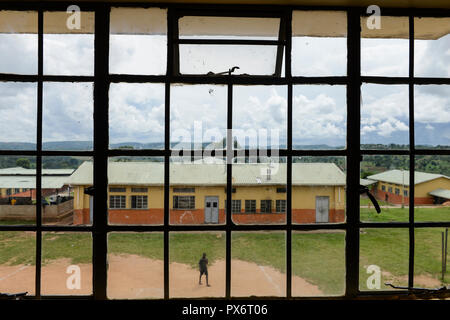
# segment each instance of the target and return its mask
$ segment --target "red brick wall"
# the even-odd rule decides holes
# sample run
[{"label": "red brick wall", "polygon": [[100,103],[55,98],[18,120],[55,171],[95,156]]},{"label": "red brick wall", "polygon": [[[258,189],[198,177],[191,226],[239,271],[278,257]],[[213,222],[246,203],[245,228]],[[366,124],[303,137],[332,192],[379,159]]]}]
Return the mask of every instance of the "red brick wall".
[{"label": "red brick wall", "polygon": [[73,216],[73,224],[76,225],[89,224],[90,214],[90,213],[89,209],[74,209]]},{"label": "red brick wall", "polygon": [[[147,224],[160,225],[164,223],[164,209],[139,210],[135,209],[115,209],[109,211],[109,223],[114,224]],[[286,222],[286,214],[276,213],[241,213],[232,215],[234,224],[282,224]],[[170,224],[204,224],[204,213],[202,208],[195,210],[170,210]],[[315,223],[315,209],[293,209],[292,214],[293,223]],[[89,209],[74,210],[73,223],[77,225],[89,223]],[[345,210],[340,210],[330,209],[329,216],[329,222],[345,222]],[[219,223],[223,225],[226,221],[224,209],[219,209]]]},{"label": "red brick wall", "polygon": [[[402,198],[403,198],[403,204],[408,205],[409,203],[409,197],[402,197],[403,196],[401,195],[395,195],[397,194],[386,192],[388,191],[377,190],[377,192],[375,195],[377,199],[382,201],[386,201],[386,195],[388,195],[388,202],[394,204],[402,204]],[[433,204],[434,202],[433,197],[428,197],[424,198],[420,197],[416,197],[414,200],[415,205],[416,204],[423,205]]]}]

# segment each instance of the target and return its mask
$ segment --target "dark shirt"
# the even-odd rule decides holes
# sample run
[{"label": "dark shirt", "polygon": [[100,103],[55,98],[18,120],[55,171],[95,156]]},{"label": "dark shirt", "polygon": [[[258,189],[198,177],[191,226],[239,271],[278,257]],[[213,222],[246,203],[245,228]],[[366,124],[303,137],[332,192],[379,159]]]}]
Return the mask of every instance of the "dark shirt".
[{"label": "dark shirt", "polygon": [[206,258],[201,258],[199,261],[199,265],[200,271],[206,271],[207,269],[208,259]]}]

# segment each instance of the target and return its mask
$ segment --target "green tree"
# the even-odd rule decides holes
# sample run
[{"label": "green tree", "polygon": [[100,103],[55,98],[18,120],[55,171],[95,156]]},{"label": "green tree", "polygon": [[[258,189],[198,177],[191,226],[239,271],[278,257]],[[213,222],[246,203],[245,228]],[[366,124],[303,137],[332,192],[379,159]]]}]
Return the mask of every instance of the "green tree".
[{"label": "green tree", "polygon": [[31,167],[31,163],[29,159],[25,158],[20,158],[16,160],[16,166],[22,167],[23,168],[30,169]]}]

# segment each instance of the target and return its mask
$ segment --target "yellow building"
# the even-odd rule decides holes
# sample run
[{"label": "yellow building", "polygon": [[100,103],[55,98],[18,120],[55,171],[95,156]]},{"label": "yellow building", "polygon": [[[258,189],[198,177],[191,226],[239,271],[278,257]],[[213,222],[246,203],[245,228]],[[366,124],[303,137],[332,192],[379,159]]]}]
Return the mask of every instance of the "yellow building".
[{"label": "yellow building", "polygon": [[[10,168],[6,168],[0,169],[0,198],[26,198],[35,199],[36,191],[36,169],[28,169],[20,167],[12,167]],[[74,169],[42,169],[41,193],[43,197],[62,192],[67,180],[74,171]]]},{"label": "yellow building", "polygon": [[[109,222],[115,224],[162,224],[164,220],[164,164],[157,162],[110,162],[108,168],[108,196]],[[175,163],[170,163],[170,185],[169,192],[170,224],[224,223],[226,203],[226,165],[218,163]],[[253,164],[243,163],[232,165],[232,218],[235,223],[284,223],[286,219],[286,163],[265,164],[261,163]],[[294,223],[341,222],[345,220],[345,175],[334,163],[292,163],[292,217]],[[71,176],[70,183],[74,191],[74,224],[85,224],[92,221],[92,209],[93,198],[84,192],[86,188],[92,185],[92,162],[84,162]]]},{"label": "yellow building", "polygon": [[[380,200],[396,204],[408,204],[410,195],[409,176],[409,171],[403,170],[390,170],[382,173],[369,176],[366,178],[376,182],[374,189],[375,196]],[[414,180],[415,184],[414,191],[414,204],[433,204],[441,202],[447,197],[449,200],[448,194],[450,191],[450,178],[441,174],[434,174],[416,171],[414,174]]]}]

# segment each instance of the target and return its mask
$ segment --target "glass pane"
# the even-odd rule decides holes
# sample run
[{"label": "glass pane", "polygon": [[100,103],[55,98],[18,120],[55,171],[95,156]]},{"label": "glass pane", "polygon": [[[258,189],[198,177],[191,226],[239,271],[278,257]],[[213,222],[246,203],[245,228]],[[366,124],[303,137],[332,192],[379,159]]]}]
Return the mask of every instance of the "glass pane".
[{"label": "glass pane", "polygon": [[376,199],[381,208],[381,214],[377,213],[371,201],[365,193],[360,196],[360,220],[371,222],[409,222],[409,156],[399,155],[373,155],[369,156],[365,155],[360,165],[361,170],[360,175],[361,179],[360,183],[368,187],[370,192]]},{"label": "glass pane", "polygon": [[5,11],[0,11],[0,73],[31,74],[37,74],[38,68],[38,37],[37,32],[38,26],[38,16],[37,12],[25,11]]},{"label": "glass pane", "polygon": [[154,225],[159,225],[164,223],[164,167],[163,158],[149,157],[117,157],[109,159],[108,172],[108,220],[110,224]]},{"label": "glass pane", "polygon": [[407,85],[391,85],[363,84],[361,88],[361,149],[409,149],[409,94]]},{"label": "glass pane", "polygon": [[286,237],[285,232],[269,232],[235,232],[232,234],[231,289],[231,295],[235,297],[262,296],[273,296],[286,297],[286,266],[285,245]]},{"label": "glass pane", "polygon": [[37,108],[37,85],[34,83],[0,82],[0,149],[12,150],[16,149],[21,150],[36,150]]},{"label": "glass pane", "polygon": [[145,84],[123,83],[111,83],[109,94],[109,130],[110,148],[119,149],[164,149],[165,88],[164,84]]},{"label": "glass pane", "polygon": [[384,76],[407,77],[409,74],[409,21],[408,17],[380,16],[380,29],[374,28],[371,24],[372,17],[368,18],[363,16],[361,19],[361,71],[362,75],[373,76]]},{"label": "glass pane", "polygon": [[221,224],[225,223],[225,209],[224,204],[226,196],[226,167],[225,160],[221,158],[205,158],[192,161],[190,158],[175,157],[171,157],[170,162],[170,224],[188,224],[192,225],[207,224]]},{"label": "glass pane", "polygon": [[439,222],[450,222],[450,156],[438,155],[423,155],[415,157],[415,187],[414,191],[415,215],[415,222],[419,221],[426,222],[430,221]]},{"label": "glass pane", "polygon": [[338,223],[345,222],[346,218],[345,212],[346,162],[345,157],[315,157],[307,156],[305,157],[293,157],[292,170],[292,223],[297,224],[322,223]]},{"label": "glass pane", "polygon": [[[60,157],[42,157],[42,193],[44,206],[42,208],[42,219],[44,224],[55,225],[71,225],[92,224],[92,217],[90,213],[89,205],[92,204],[89,200],[90,196],[84,193],[85,186],[79,185],[77,180],[82,175],[87,163],[92,163],[92,159],[87,157],[62,156]],[[92,165],[88,173],[87,171],[83,173],[89,176],[85,179],[90,179],[86,186],[92,186]],[[86,209],[83,209],[84,205],[86,205]]]},{"label": "glass pane", "polygon": [[84,232],[44,232],[42,236],[42,284],[41,291],[43,295],[87,295],[92,294],[92,234]]},{"label": "glass pane", "polygon": [[164,298],[164,265],[163,258],[164,254],[163,245],[163,233],[110,233],[108,236],[108,273],[107,294],[109,299],[139,299],[160,298]]},{"label": "glass pane", "polygon": [[239,224],[286,224],[286,218],[287,202],[286,198],[287,180],[287,170],[286,166],[287,158],[261,157],[255,158],[236,158],[232,168],[232,185],[233,189],[232,196],[232,218],[234,223]]},{"label": "glass pane", "polygon": [[277,46],[262,45],[258,46],[252,45],[200,45],[182,44],[179,46],[180,64],[180,73],[185,74],[215,74],[225,72],[236,66],[240,67],[231,74],[238,75],[248,74],[253,75],[273,75],[275,72],[275,68],[277,53]]},{"label": "glass pane", "polygon": [[11,293],[28,292],[28,295],[35,295],[35,280],[36,234],[33,232],[2,231],[0,234],[0,287],[2,293]]},{"label": "glass pane", "polygon": [[450,18],[434,18],[428,17],[426,18],[414,18],[414,33],[415,37],[414,46],[414,72],[416,77],[450,77],[450,67],[448,53],[450,45],[450,33],[449,28],[450,22]]},{"label": "glass pane", "polygon": [[170,124],[171,132],[171,139],[170,144],[172,149],[185,149],[190,150],[194,147],[202,150],[202,145],[206,150],[215,149],[221,149],[225,147],[226,132],[227,124],[227,89],[225,86],[213,85],[171,85],[171,92]]},{"label": "glass pane", "polygon": [[43,88],[43,150],[93,150],[93,83],[71,83],[45,82]]},{"label": "glass pane", "polygon": [[36,158],[28,156],[0,156],[0,225],[24,225],[35,224],[36,220]]},{"label": "glass pane", "polygon": [[337,230],[321,230],[310,232],[293,232],[292,237],[292,296],[304,296],[343,295],[345,292],[345,231]]},{"label": "glass pane", "polygon": [[396,290],[385,284],[390,283],[396,286],[408,286],[409,252],[409,231],[406,229],[394,228],[396,229],[370,229],[361,229],[360,234],[360,263],[359,268],[360,272],[359,281],[359,286],[361,291],[383,290]]},{"label": "glass pane", "polygon": [[416,85],[414,88],[414,105],[415,139],[416,148],[427,148],[450,149],[450,86],[446,85]]},{"label": "glass pane", "polygon": [[239,149],[244,148],[246,149],[251,148],[270,149],[285,148],[287,144],[287,86],[233,86],[233,133],[234,139],[237,143],[234,148]]},{"label": "glass pane", "polygon": [[448,289],[450,282],[450,272],[448,254],[448,240],[449,236],[448,228],[418,228],[415,229],[414,284],[415,287],[433,288],[440,288],[445,285]]},{"label": "glass pane", "polygon": [[172,232],[169,239],[170,241],[170,283],[169,287],[170,293],[170,297],[174,298],[181,297],[225,297],[225,251],[226,241],[224,232],[181,233]]},{"label": "glass pane", "polygon": [[345,12],[335,11],[293,11],[292,24],[292,74],[295,76],[342,76],[347,74],[347,18]]},{"label": "glass pane", "polygon": [[94,21],[95,19],[94,12],[78,11],[79,16],[70,15],[65,12],[44,12],[44,74],[55,75],[75,75],[79,76],[84,75],[88,76],[94,74]]},{"label": "glass pane", "polygon": [[346,145],[346,120],[347,116],[346,95],[346,86],[312,85],[295,85],[293,93],[293,149],[343,149]]},{"label": "glass pane", "polygon": [[166,73],[167,45],[167,9],[151,8],[111,8],[110,23],[110,73],[127,74],[142,74],[161,75]]},{"label": "glass pane", "polygon": [[276,18],[222,17],[192,16],[184,16],[179,19],[179,39],[242,39],[277,40],[279,31],[280,19]]}]

